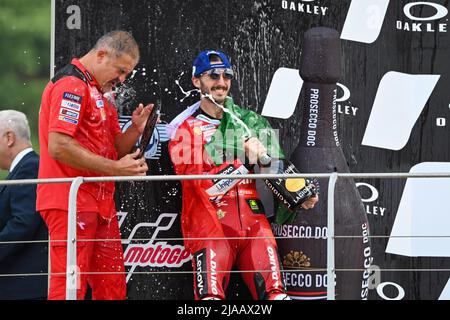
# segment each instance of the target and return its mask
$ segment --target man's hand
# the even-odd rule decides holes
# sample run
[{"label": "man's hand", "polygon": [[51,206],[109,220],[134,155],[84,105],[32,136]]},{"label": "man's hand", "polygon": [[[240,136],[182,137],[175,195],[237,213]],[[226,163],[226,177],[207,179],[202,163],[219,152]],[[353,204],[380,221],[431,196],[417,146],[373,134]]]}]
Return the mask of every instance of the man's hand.
[{"label": "man's hand", "polygon": [[259,140],[258,138],[254,137],[253,137],[249,139],[244,143],[245,154],[249,160],[250,164],[257,164],[259,159],[262,155],[267,154],[267,150],[264,146]]},{"label": "man's hand", "polygon": [[138,130],[139,134],[142,134],[144,130],[146,121],[150,114],[154,106],[154,104],[148,104],[148,105],[144,107],[144,106],[141,102],[138,107],[133,111],[132,116],[132,123],[134,127]]},{"label": "man's hand", "polygon": [[311,197],[301,205],[303,209],[310,209],[314,208],[315,204],[317,203],[319,199],[317,194]]},{"label": "man's hand", "polygon": [[138,148],[135,152],[126,155],[120,159],[115,162],[114,175],[117,176],[145,176],[148,170],[148,166],[147,165],[144,157],[138,158],[139,150]]}]

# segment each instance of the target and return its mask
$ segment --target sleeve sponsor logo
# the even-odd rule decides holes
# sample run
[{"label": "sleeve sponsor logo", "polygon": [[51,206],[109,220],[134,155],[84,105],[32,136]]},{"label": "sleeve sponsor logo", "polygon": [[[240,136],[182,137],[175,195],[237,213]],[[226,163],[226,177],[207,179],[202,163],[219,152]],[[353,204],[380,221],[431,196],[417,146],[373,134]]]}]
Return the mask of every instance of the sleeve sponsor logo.
[{"label": "sleeve sponsor logo", "polygon": [[68,92],[65,92],[63,95],[63,99],[65,99],[73,101],[79,103],[82,101],[82,97],[78,95]]},{"label": "sleeve sponsor logo", "polygon": [[79,112],[72,111],[68,109],[62,108],[60,110],[60,114],[63,115],[71,117],[75,119],[79,119]]},{"label": "sleeve sponsor logo", "polygon": [[79,103],[75,103],[75,102],[64,99],[63,99],[61,103],[61,107],[63,107],[71,109],[76,111],[80,111],[81,107],[81,104]]},{"label": "sleeve sponsor logo", "polygon": [[60,115],[58,119],[62,121],[77,125],[78,124],[78,120],[73,119],[65,116]]}]

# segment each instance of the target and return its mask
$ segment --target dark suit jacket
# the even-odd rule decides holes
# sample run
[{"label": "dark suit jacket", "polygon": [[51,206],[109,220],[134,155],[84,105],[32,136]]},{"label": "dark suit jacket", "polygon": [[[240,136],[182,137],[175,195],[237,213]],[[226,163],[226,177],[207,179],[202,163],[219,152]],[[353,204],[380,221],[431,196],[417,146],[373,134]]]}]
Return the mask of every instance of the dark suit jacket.
[{"label": "dark suit jacket", "polygon": [[[38,240],[48,240],[47,228],[40,215],[36,211],[36,185],[14,185],[8,186],[0,185],[0,242]],[[0,244],[0,274],[44,273],[48,273],[48,246],[46,242],[36,244]],[[0,299],[38,299],[47,297],[47,276],[42,274],[37,276],[0,277]],[[27,179],[36,179],[38,174],[39,158],[35,152],[31,152],[25,155],[6,179],[10,180]]]}]

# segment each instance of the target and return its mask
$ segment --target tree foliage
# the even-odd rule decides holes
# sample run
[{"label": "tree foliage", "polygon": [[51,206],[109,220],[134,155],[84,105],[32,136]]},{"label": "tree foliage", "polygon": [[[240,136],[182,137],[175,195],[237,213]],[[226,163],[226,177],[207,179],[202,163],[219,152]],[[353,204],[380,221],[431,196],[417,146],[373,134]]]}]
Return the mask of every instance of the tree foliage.
[{"label": "tree foliage", "polygon": [[51,23],[51,0],[0,0],[0,33],[1,37],[0,58],[0,95],[1,99],[0,110],[13,109],[24,112],[27,116],[31,125],[33,146],[38,152],[38,115],[41,95],[44,88],[49,79],[50,71],[50,45]]}]

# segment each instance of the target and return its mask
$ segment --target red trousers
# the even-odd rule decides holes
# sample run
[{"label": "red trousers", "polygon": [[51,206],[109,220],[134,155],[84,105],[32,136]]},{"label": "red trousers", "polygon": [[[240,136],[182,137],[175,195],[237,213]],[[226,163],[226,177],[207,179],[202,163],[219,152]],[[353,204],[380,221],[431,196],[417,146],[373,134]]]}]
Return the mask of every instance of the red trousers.
[{"label": "red trousers", "polygon": [[[242,273],[242,277],[254,299],[264,300],[285,299],[284,283],[281,274],[277,246],[269,223],[264,215],[251,213],[244,206],[233,212],[230,209],[221,221],[225,237],[230,238],[226,240],[209,239],[190,241],[189,248],[193,254],[194,284],[195,299],[204,299],[211,298],[224,299],[229,280],[229,272],[235,264]],[[234,227],[237,223],[242,223],[242,227]]]},{"label": "red trousers", "polygon": [[[121,238],[117,218],[113,216],[111,220],[103,218],[96,212],[78,212],[77,217],[77,264],[81,273],[77,288],[77,299],[84,299],[88,283],[92,291],[92,298],[96,300],[122,300],[126,298],[126,280],[123,256],[123,251],[120,239]],[[48,300],[62,300],[66,298],[66,280],[67,246],[67,242],[53,242],[57,240],[67,240],[67,223],[68,211],[54,209],[42,211],[41,214],[48,227],[51,242],[50,247],[50,282]],[[112,239],[115,241],[82,241],[93,239]],[[82,274],[86,272],[104,273],[119,272],[116,274]]]}]

